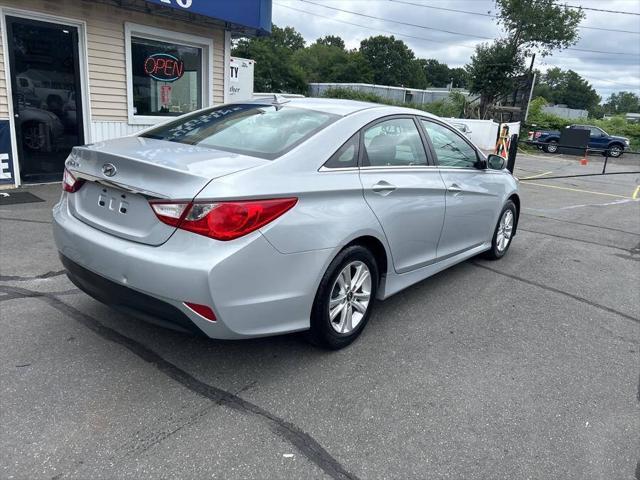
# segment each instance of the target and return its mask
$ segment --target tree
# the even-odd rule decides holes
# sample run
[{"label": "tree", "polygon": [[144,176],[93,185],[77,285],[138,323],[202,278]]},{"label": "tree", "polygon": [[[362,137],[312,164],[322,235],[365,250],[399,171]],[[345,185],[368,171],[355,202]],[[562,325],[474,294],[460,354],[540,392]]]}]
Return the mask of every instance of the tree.
[{"label": "tree", "polygon": [[534,49],[543,56],[547,56],[555,50],[561,50],[569,47],[579,40],[578,27],[585,15],[581,9],[574,9],[565,5],[557,4],[555,0],[496,0],[498,22],[506,32],[507,41],[514,50],[518,50],[522,55],[529,55]]},{"label": "tree", "polygon": [[345,49],[345,45],[344,41],[341,37],[333,35],[328,35],[323,37],[316,40],[316,43],[328,46],[337,47],[343,50]]},{"label": "tree", "polygon": [[427,85],[439,88],[446,87],[450,82],[450,70],[447,65],[434,59],[419,59],[417,60],[425,76]]},{"label": "tree", "polygon": [[345,83],[354,82],[371,83],[373,79],[373,73],[367,61],[357,50],[347,51],[338,46],[342,40],[338,37],[334,37],[330,42],[326,42],[327,36],[323,39],[319,39],[307,48],[296,51],[293,56],[293,62],[303,71],[306,82],[336,82]]},{"label": "tree", "polygon": [[636,113],[640,112],[640,98],[634,93],[627,91],[622,91],[620,92],[611,94],[604,106],[604,110],[608,113],[617,114],[622,114],[631,112]]},{"label": "tree", "polygon": [[561,93],[562,103],[566,104],[569,108],[582,109],[589,110],[598,105],[601,99],[591,85],[577,73],[569,69],[561,86]]},{"label": "tree", "polygon": [[392,86],[402,86],[419,88],[425,84],[424,76],[418,64],[414,62],[415,56],[413,51],[401,40],[396,40],[394,36],[374,36],[363,40],[360,45],[360,52],[368,62],[374,73],[374,83]]},{"label": "tree", "polygon": [[254,72],[254,90],[258,92],[291,93],[306,93],[307,88],[303,72],[292,60],[293,54],[297,51],[304,49],[305,43],[303,37],[292,27],[280,28],[273,24],[271,36],[246,39],[240,39],[232,51],[232,55],[256,60]]},{"label": "tree", "polygon": [[555,67],[548,70],[546,73],[539,76],[539,81],[534,89],[534,97],[543,97],[555,104],[566,104],[569,108],[584,109],[588,110],[592,113],[596,113],[596,108],[600,101],[600,97],[589,83],[577,73],[571,70],[565,71],[558,67]]},{"label": "tree", "polygon": [[449,69],[450,78],[454,88],[468,88],[468,75],[466,69],[459,67]]},{"label": "tree", "polygon": [[[576,43],[578,39],[578,27],[585,14],[581,9],[576,10],[564,5],[557,4],[554,0],[496,0],[498,22],[502,27],[505,34],[503,38],[495,41],[492,45],[484,44],[478,45],[470,65],[465,68],[470,75],[469,84],[473,92],[481,94],[481,115],[485,116],[488,110],[497,99],[510,93],[513,89],[515,84],[513,76],[521,74],[523,70],[522,66],[525,57],[535,52],[545,56],[556,50],[564,49]],[[487,78],[477,78],[481,74]]]},{"label": "tree", "polygon": [[469,80],[469,88],[472,93],[480,94],[480,115],[482,119],[486,118],[489,109],[499,97],[505,93],[513,90],[515,82],[515,76],[521,73],[524,68],[524,59],[522,54],[518,54],[514,57],[511,45],[504,41],[495,41],[491,43],[484,43],[477,45],[474,53],[471,58],[471,62],[465,67]]}]

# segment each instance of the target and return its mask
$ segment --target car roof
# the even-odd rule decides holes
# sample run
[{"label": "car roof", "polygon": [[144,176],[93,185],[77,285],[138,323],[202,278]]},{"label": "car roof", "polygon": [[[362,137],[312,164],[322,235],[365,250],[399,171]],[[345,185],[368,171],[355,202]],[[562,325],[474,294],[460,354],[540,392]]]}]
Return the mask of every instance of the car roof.
[{"label": "car roof", "polygon": [[[324,112],[341,116],[346,116],[360,111],[374,109],[374,108],[383,110],[380,115],[404,114],[415,115],[420,115],[425,117],[440,118],[426,111],[411,108],[368,102],[344,99],[338,99],[318,97],[286,97],[285,95],[274,94],[274,96],[267,96],[255,97],[251,101],[237,102],[233,102],[242,104],[253,103],[260,105],[269,105],[280,104],[284,106],[290,106]],[[278,100],[275,99],[275,95],[278,95]]]},{"label": "car roof", "polygon": [[274,94],[274,96],[266,96],[256,97],[248,102],[237,102],[240,103],[253,103],[262,105],[269,104],[267,105],[281,104],[284,106],[292,106],[300,108],[304,108],[327,113],[344,116],[363,110],[384,106],[376,103],[342,99],[323,98],[311,97],[287,97],[284,95]]}]

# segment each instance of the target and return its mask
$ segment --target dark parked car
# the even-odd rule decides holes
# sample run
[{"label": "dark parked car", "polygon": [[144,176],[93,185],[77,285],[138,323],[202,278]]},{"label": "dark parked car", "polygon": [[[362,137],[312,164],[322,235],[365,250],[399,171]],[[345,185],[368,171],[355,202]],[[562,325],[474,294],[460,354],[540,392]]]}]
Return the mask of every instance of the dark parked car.
[{"label": "dark parked car", "polygon": [[[620,157],[630,145],[629,139],[622,137],[610,135],[600,128],[595,126],[583,125],[571,125],[565,128],[590,130],[590,139],[588,144],[589,148],[601,150],[603,154],[613,157]],[[529,139],[543,144],[537,146],[550,154],[558,152],[560,137],[560,131],[539,130],[531,133]]]}]

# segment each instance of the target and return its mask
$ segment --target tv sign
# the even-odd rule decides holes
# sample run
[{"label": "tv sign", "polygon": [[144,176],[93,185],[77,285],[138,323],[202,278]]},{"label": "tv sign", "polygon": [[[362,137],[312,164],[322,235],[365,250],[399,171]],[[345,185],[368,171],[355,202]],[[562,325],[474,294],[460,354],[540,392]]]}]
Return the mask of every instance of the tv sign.
[{"label": "tv sign", "polygon": [[164,53],[157,53],[151,55],[144,60],[144,68],[145,74],[158,81],[173,82],[181,78],[184,73],[184,62],[176,57],[172,55]]}]

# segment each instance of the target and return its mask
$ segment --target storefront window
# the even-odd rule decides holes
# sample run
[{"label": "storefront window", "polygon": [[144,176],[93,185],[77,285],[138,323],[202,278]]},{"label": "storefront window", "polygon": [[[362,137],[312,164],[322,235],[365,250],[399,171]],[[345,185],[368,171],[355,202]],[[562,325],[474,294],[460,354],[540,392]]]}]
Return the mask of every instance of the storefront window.
[{"label": "storefront window", "polygon": [[202,108],[203,104],[202,93],[203,72],[202,49],[197,47],[170,43],[132,36],[131,41],[131,59],[133,107],[133,116],[176,116]]}]

